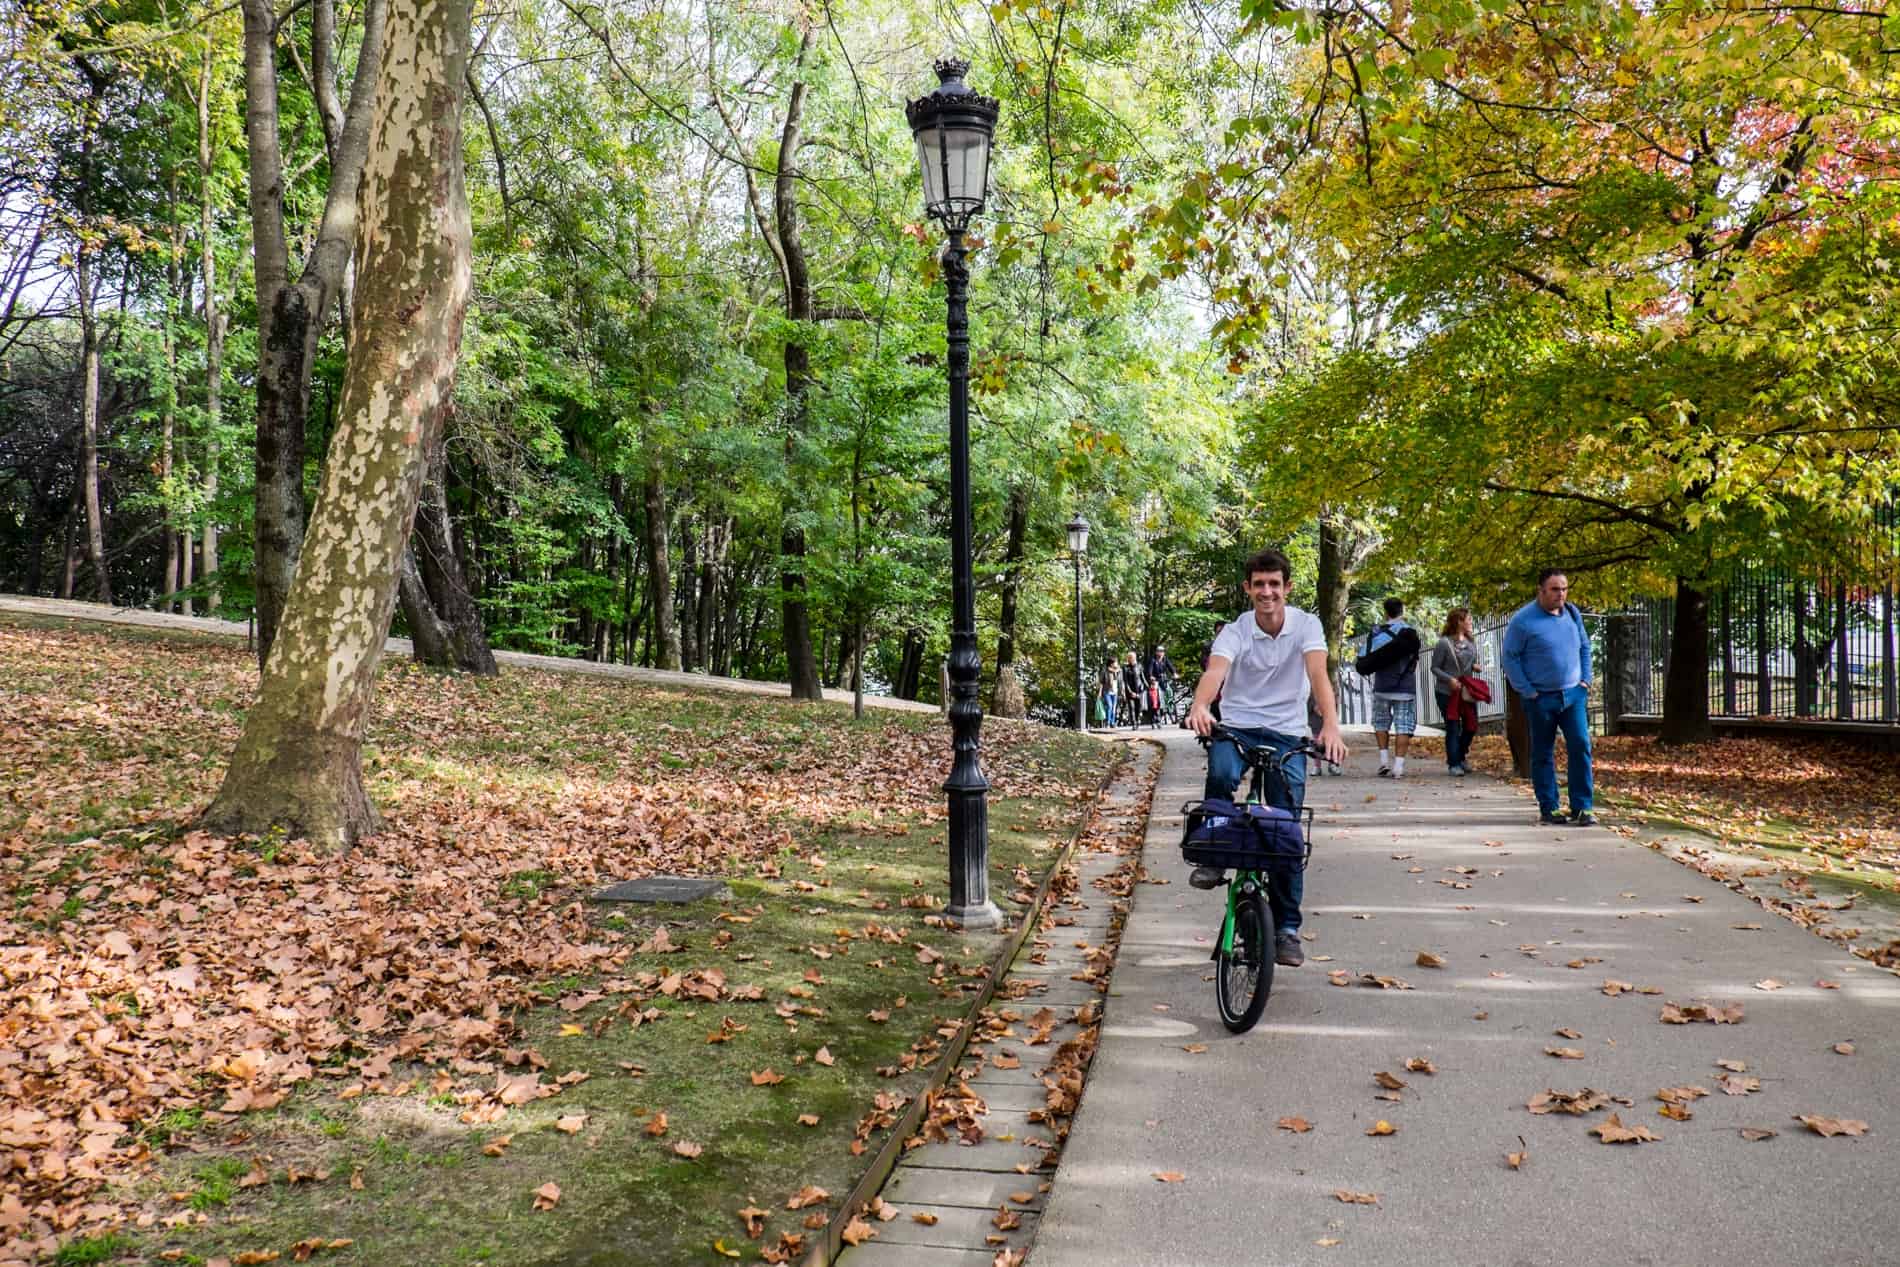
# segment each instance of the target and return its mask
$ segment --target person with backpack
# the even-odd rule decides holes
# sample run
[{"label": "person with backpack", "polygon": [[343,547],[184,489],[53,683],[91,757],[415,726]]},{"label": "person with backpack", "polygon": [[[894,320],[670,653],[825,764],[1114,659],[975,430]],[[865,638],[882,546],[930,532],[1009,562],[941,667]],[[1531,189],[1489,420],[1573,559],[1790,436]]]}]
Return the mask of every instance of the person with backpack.
[{"label": "person with backpack", "polygon": [[1416,667],[1423,647],[1419,634],[1402,619],[1404,604],[1393,596],[1383,601],[1386,620],[1367,635],[1364,652],[1355,663],[1355,670],[1372,678],[1372,721],[1379,748],[1378,777],[1402,778],[1408,746],[1416,729]]},{"label": "person with backpack", "polygon": [[[1594,826],[1592,758],[1587,709],[1592,680],[1591,648],[1579,608],[1568,600],[1568,578],[1561,568],[1545,568],[1539,576],[1537,596],[1512,615],[1503,640],[1501,663],[1510,684],[1521,697],[1529,731],[1531,777],[1540,811],[1541,824]],[[1565,740],[1571,813],[1567,819],[1559,814],[1560,803],[1555,774],[1554,746],[1560,730]]]}]

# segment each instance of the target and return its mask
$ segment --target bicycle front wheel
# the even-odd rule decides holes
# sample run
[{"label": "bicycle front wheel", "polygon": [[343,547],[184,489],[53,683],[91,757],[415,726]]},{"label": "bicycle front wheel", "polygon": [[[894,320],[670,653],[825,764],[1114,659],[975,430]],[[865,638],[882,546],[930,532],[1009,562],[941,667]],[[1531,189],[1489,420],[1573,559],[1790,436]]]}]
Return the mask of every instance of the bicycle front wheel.
[{"label": "bicycle front wheel", "polygon": [[1221,1021],[1233,1033],[1249,1031],[1259,1020],[1270,993],[1274,968],[1274,958],[1267,900],[1256,888],[1248,888],[1234,896],[1232,950],[1217,957],[1216,972],[1217,1000]]}]

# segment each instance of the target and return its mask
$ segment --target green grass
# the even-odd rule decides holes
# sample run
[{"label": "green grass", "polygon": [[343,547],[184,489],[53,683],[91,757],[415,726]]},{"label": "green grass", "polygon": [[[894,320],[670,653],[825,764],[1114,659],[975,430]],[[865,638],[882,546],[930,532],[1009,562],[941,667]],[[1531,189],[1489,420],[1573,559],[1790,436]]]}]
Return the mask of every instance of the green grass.
[{"label": "green grass", "polygon": [[94,1264],[108,1263],[134,1249],[137,1243],[130,1238],[118,1233],[109,1233],[102,1236],[85,1238],[68,1242],[57,1250],[51,1260],[53,1267],[89,1267]]}]

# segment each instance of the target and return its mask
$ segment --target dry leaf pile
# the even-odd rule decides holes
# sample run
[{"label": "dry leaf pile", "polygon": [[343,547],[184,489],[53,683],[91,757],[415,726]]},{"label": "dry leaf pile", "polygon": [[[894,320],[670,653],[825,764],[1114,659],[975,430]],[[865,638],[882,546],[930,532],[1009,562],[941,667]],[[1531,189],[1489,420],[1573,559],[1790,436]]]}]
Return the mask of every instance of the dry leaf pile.
[{"label": "dry leaf pile", "polygon": [[[553,1001],[576,1018],[654,1021],[656,997],[711,1004],[762,1000],[759,988],[714,968],[629,971],[630,957],[679,951],[665,935],[601,931],[578,899],[603,882],[655,874],[779,876],[781,855],[824,827],[870,823],[897,836],[943,819],[939,726],[893,715],[880,727],[794,734],[772,705],[521,671],[485,683],[386,664],[366,747],[366,776],[389,825],[338,863],[291,841],[231,840],[173,828],[209,802],[255,685],[255,670],[240,647],[0,627],[0,721],[9,798],[0,807],[0,869],[13,897],[0,918],[0,1022],[9,1059],[0,1065],[0,1129],[10,1161],[0,1187],[0,1259],[124,1216],[105,1188],[150,1158],[142,1128],[172,1110],[200,1110],[209,1124],[275,1105],[322,1069],[340,1096],[406,1093],[419,1082],[456,1100],[465,1123],[495,1123],[513,1107],[558,1094],[588,1074],[558,1074],[517,1042],[511,1013],[551,1003],[535,984],[575,976],[598,983]],[[1000,726],[984,738],[998,789],[1071,801],[1085,793],[1032,751],[1033,732]],[[671,756],[706,748],[718,757],[700,769]],[[862,935],[892,941],[875,922]]]}]

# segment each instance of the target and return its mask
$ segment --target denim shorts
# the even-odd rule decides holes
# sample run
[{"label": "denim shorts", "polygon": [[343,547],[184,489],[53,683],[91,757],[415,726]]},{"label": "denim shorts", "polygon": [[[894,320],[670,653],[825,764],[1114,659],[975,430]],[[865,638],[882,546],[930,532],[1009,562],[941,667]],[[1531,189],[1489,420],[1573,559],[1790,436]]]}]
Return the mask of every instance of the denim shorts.
[{"label": "denim shorts", "polygon": [[1374,731],[1385,731],[1409,736],[1414,734],[1416,729],[1416,700],[1412,698],[1391,699],[1375,696],[1372,700],[1372,723]]}]

